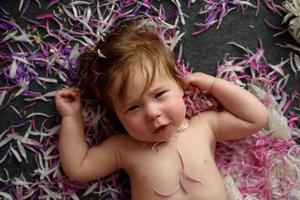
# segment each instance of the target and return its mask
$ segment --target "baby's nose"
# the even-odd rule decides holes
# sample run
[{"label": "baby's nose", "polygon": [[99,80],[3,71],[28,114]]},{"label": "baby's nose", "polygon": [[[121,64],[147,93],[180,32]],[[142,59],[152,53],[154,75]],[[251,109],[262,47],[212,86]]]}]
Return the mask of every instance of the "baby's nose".
[{"label": "baby's nose", "polygon": [[161,112],[162,113],[158,106],[154,104],[150,105],[148,105],[146,110],[146,114],[149,119],[155,119],[160,116],[161,116]]}]

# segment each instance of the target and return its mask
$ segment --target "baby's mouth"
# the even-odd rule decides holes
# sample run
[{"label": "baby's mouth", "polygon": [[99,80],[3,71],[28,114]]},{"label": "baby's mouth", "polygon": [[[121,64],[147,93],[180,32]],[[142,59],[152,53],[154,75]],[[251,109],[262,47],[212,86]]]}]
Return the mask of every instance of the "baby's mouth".
[{"label": "baby's mouth", "polygon": [[165,130],[168,126],[170,124],[164,124],[166,125],[162,125],[156,128],[153,133],[156,134],[160,133],[160,132]]}]

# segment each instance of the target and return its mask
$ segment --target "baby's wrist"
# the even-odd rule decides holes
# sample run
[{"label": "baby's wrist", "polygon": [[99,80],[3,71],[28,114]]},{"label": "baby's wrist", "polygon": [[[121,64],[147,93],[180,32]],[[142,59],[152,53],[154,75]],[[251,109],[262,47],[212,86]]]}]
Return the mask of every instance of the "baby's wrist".
[{"label": "baby's wrist", "polygon": [[67,121],[73,120],[78,121],[82,119],[81,113],[78,113],[74,114],[70,114],[62,116],[62,120],[69,120]]},{"label": "baby's wrist", "polygon": [[212,80],[208,89],[208,93],[212,93],[213,89],[213,88],[215,84],[218,80],[218,78],[213,78],[213,80]]},{"label": "baby's wrist", "polygon": [[201,78],[203,82],[201,85],[202,87],[199,89],[204,93],[211,93],[212,91],[213,86],[215,82],[218,79],[210,75],[202,73],[201,76],[202,76]]}]

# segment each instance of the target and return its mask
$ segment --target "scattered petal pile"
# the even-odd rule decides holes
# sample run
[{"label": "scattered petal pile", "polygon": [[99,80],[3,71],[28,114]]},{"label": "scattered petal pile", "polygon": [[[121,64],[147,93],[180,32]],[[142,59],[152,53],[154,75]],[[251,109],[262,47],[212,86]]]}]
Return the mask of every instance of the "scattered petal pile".
[{"label": "scattered petal pile", "polygon": [[[234,179],[237,186],[243,197],[262,199],[300,199],[299,189],[300,185],[300,146],[296,144],[295,139],[299,138],[300,131],[299,127],[300,121],[300,116],[290,109],[290,105],[298,105],[294,108],[299,110],[300,102],[300,94],[294,90],[290,98],[284,90],[288,77],[284,72],[283,67],[289,60],[284,61],[276,65],[270,64],[264,56],[264,51],[260,42],[260,47],[254,52],[239,46],[245,51],[244,55],[238,58],[226,58],[218,67],[218,76],[236,83],[242,87],[245,87],[260,99],[269,110],[269,120],[268,127],[253,136],[240,140],[228,142],[223,142],[218,146],[217,155],[218,164],[225,176],[230,176]],[[298,65],[296,72],[300,70]],[[245,72],[250,69],[250,73]]]}]

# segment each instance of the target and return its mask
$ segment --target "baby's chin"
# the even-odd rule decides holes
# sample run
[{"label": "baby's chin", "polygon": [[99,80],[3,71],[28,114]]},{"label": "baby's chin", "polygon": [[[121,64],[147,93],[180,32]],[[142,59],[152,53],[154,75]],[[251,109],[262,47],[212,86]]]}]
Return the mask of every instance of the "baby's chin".
[{"label": "baby's chin", "polygon": [[176,138],[188,128],[189,124],[188,120],[183,120],[183,121],[179,126],[173,127],[175,126],[170,126],[169,129],[166,129],[166,132],[161,132],[163,133],[159,134],[154,135],[153,140],[148,142],[154,142],[158,143],[169,142],[174,139]]},{"label": "baby's chin", "polygon": [[178,127],[169,126],[164,130],[159,131],[155,133],[149,133],[146,135],[142,136],[138,134],[129,134],[134,140],[145,143],[161,143],[168,142],[174,138],[178,135]]},{"label": "baby's chin", "polygon": [[149,141],[145,141],[145,142],[156,143],[165,143],[170,141],[175,137],[176,133],[175,131],[174,133],[164,134],[166,135],[161,135],[157,137],[157,136],[148,140]]}]

